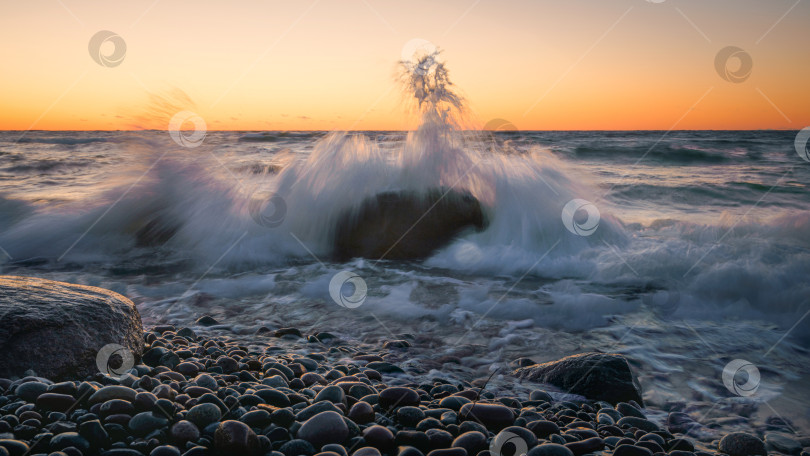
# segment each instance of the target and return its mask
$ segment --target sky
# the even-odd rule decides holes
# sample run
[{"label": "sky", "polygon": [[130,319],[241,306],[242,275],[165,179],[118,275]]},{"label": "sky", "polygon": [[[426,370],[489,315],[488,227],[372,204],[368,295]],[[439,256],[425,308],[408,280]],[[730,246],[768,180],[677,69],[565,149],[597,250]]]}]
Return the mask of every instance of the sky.
[{"label": "sky", "polygon": [[[481,128],[494,119],[503,119],[522,130],[802,129],[810,124],[810,63],[806,47],[810,37],[810,0],[511,0],[394,1],[388,0],[215,1],[27,0],[0,4],[0,130],[99,130],[166,128],[166,118],[154,114],[154,99],[184,100],[171,106],[197,113],[211,130],[394,130],[414,127],[397,79],[398,61],[408,56],[409,44],[429,42],[440,49],[454,83],[469,105],[471,125]],[[100,41],[93,56],[91,38],[103,30],[116,37]]]}]

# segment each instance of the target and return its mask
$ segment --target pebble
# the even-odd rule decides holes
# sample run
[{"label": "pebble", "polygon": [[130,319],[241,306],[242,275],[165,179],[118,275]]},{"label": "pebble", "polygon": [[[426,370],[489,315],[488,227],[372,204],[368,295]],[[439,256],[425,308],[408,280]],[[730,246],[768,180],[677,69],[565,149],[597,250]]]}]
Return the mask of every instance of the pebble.
[{"label": "pebble", "polygon": [[218,422],[222,416],[220,407],[212,403],[202,403],[191,408],[186,414],[185,419],[192,423],[201,429],[212,423]]},{"label": "pebble", "polygon": [[15,394],[21,399],[27,402],[34,402],[39,396],[47,391],[48,385],[44,383],[35,381],[21,383],[15,390]]},{"label": "pebble", "polygon": [[214,434],[214,447],[220,452],[224,454],[229,454],[251,456],[260,454],[261,448],[258,437],[252,429],[243,423],[232,420],[220,422]]},{"label": "pebble", "polygon": [[373,407],[365,401],[359,401],[353,405],[349,411],[348,416],[353,421],[358,424],[365,424],[375,420],[375,413]]},{"label": "pebble", "polygon": [[332,411],[324,411],[308,419],[301,427],[298,432],[297,437],[309,442],[316,448],[320,448],[324,445],[334,443],[341,443],[349,436],[349,430],[347,425],[342,416],[336,412]]},{"label": "pebble", "polygon": [[653,453],[649,449],[629,444],[623,444],[616,447],[613,453],[613,456],[652,456]]},{"label": "pebble", "polygon": [[559,444],[549,443],[539,445],[529,450],[526,456],[574,456],[573,452],[565,446]]},{"label": "pebble", "polygon": [[719,443],[718,449],[722,452],[732,456],[767,455],[764,442],[758,438],[749,434],[741,432],[735,432],[727,435],[722,438]]},{"label": "pebble", "polygon": [[134,416],[129,422],[128,427],[136,436],[144,436],[155,430],[156,430],[168,425],[168,419],[164,417],[155,415],[151,412],[143,412]]},{"label": "pebble", "polygon": [[[608,452],[616,456],[664,456],[711,456],[680,435],[701,426],[683,412],[670,412],[665,427],[676,436],[659,429],[636,404],[581,401],[557,401],[546,391],[534,390],[526,397],[496,396],[492,387],[485,391],[485,378],[469,382],[421,378],[417,384],[410,376],[392,375],[404,371],[393,362],[406,356],[406,343],[391,341],[380,351],[357,351],[345,341],[320,333],[311,344],[296,330],[288,328],[264,350],[240,345],[226,337],[206,338],[187,328],[177,330],[169,325],[145,334],[146,350],[143,361],[122,378],[93,377],[55,384],[35,376],[16,381],[0,379],[0,454],[43,454],[59,450],[54,456],[211,456],[228,454],[278,456],[463,456],[513,456],[515,441],[524,444],[530,456],[581,456]],[[730,456],[765,455],[764,449],[800,456],[802,442],[781,432],[769,431],[763,442],[750,434],[731,434],[720,441],[719,448]],[[508,447],[495,436],[513,436]]]},{"label": "pebble", "polygon": [[137,393],[134,389],[125,386],[117,385],[111,385],[102,388],[93,393],[89,398],[88,401],[91,405],[93,404],[105,402],[112,399],[119,399],[131,402],[135,400]]},{"label": "pebble", "polygon": [[515,415],[511,408],[498,404],[470,403],[461,407],[458,415],[460,420],[464,421],[469,420],[475,420],[494,430],[499,430],[513,424],[515,420]]},{"label": "pebble", "polygon": [[418,406],[420,403],[420,398],[418,393],[410,388],[402,387],[389,387],[379,393],[379,404],[384,408],[408,406]]},{"label": "pebble", "polygon": [[766,444],[781,453],[792,455],[797,455],[802,451],[802,447],[801,443],[792,438],[787,435],[780,433],[767,433],[764,440]]}]

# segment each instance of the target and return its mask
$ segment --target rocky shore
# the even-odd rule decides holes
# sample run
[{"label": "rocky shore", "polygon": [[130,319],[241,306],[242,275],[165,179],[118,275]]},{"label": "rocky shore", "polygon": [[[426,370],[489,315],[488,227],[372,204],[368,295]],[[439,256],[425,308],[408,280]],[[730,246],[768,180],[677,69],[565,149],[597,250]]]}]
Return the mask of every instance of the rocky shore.
[{"label": "rocky shore", "polygon": [[[690,417],[672,413],[664,424],[651,421],[636,401],[610,403],[603,401],[555,401],[548,392],[537,388],[526,397],[500,396],[469,383],[456,384],[440,379],[418,384],[401,381],[397,365],[385,361],[387,350],[407,350],[407,341],[393,341],[376,352],[361,351],[323,332],[306,338],[294,327],[274,332],[273,343],[258,351],[222,337],[202,338],[191,329],[160,325],[144,333],[146,348],[141,362],[120,376],[98,373],[83,380],[55,382],[35,376],[0,380],[0,454],[107,455],[232,455],[415,456],[509,456],[526,453],[530,456],[576,456],[602,452],[619,456],[705,456],[719,452],[735,456],[766,454],[766,443],[752,434],[727,434],[714,449],[690,437]],[[774,437],[768,438],[768,450],[798,455],[809,442]]]},{"label": "rocky shore", "polygon": [[[440,375],[415,377],[408,374],[409,340],[391,339],[377,346],[352,342],[323,331],[307,334],[293,327],[261,332],[246,340],[233,338],[210,316],[203,316],[191,327],[155,326],[141,333],[143,339],[133,343],[137,356],[127,347],[94,353],[97,371],[85,377],[45,379],[36,371],[0,380],[0,456],[47,455],[151,455],[394,456],[580,456],[588,454],[613,454],[617,456],[707,456],[714,453],[735,456],[778,454],[806,456],[810,440],[774,431],[765,434],[731,433],[721,439],[703,440],[693,432],[701,426],[685,413],[656,414],[642,407],[640,393],[627,360],[618,355],[588,353],[541,365],[517,359],[512,373],[514,389],[492,388],[487,378],[456,380]],[[576,395],[553,392],[554,386]]]}]

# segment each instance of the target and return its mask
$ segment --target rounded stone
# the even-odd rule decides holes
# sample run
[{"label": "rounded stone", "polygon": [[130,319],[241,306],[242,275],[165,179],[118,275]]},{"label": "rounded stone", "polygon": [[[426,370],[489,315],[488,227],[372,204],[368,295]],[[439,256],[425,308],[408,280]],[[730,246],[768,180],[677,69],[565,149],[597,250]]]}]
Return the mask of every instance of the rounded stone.
[{"label": "rounded stone", "polygon": [[318,393],[314,399],[314,402],[327,401],[334,403],[343,403],[345,400],[345,394],[342,388],[336,385],[332,385],[324,388],[320,391]]},{"label": "rounded stone", "polygon": [[488,448],[487,441],[487,436],[477,431],[470,431],[463,433],[454,439],[452,443],[452,447],[462,448],[465,449],[468,454],[477,455],[479,452]]},{"label": "rounded stone", "polygon": [[375,417],[375,413],[371,405],[364,401],[358,401],[353,405],[349,411],[348,416],[353,422],[360,424],[365,424],[374,421]]},{"label": "rounded stone", "polygon": [[387,452],[393,450],[395,443],[395,437],[389,429],[383,426],[377,425],[366,428],[363,432],[363,437],[368,445],[372,446],[378,449],[382,452]]},{"label": "rounded stone", "polygon": [[109,400],[116,399],[124,400],[132,403],[138,393],[134,389],[121,385],[109,385],[98,390],[89,397],[88,402],[91,404],[101,403]]},{"label": "rounded stone", "polygon": [[746,433],[740,432],[735,432],[727,435],[720,440],[718,448],[722,452],[732,456],[766,455],[767,452],[763,441],[756,437]]},{"label": "rounded stone", "polygon": [[18,385],[14,392],[22,400],[33,403],[39,396],[47,391],[48,385],[41,382],[34,381],[30,382],[26,382]]},{"label": "rounded stone", "polygon": [[200,432],[196,425],[186,420],[181,420],[173,425],[170,430],[170,435],[173,441],[181,445],[185,445],[186,442],[193,442],[200,438]]},{"label": "rounded stone", "polygon": [[219,424],[214,435],[214,447],[223,454],[237,454],[249,456],[258,455],[261,450],[261,446],[257,436],[252,429],[243,423],[232,420],[228,420]]},{"label": "rounded stone", "polygon": [[489,428],[499,430],[513,424],[515,420],[515,415],[512,409],[502,405],[494,404],[471,403],[463,405],[458,413],[459,420],[463,421],[472,420],[480,422]]},{"label": "rounded stone", "polygon": [[71,396],[66,394],[50,393],[43,393],[37,397],[36,404],[38,408],[47,411],[65,412],[77,404],[76,399]]},{"label": "rounded stone", "polygon": [[623,444],[616,447],[613,453],[613,456],[652,456],[653,453],[649,449],[629,444]]},{"label": "rounded stone", "polygon": [[220,408],[216,405],[212,403],[203,403],[194,406],[186,414],[185,419],[192,423],[201,429],[212,423],[219,421],[222,416]]},{"label": "rounded stone", "polygon": [[553,443],[547,443],[540,445],[533,448],[527,453],[527,456],[574,456],[573,452],[568,448],[562,445]]},{"label": "rounded stone", "polygon": [[164,417],[155,415],[151,412],[143,412],[134,416],[129,422],[128,427],[136,436],[145,436],[151,432],[162,428],[168,424],[168,419]]},{"label": "rounded stone", "polygon": [[315,448],[319,448],[327,444],[341,443],[349,436],[349,429],[343,417],[339,414],[333,411],[324,411],[310,418],[302,425],[297,434],[298,438],[310,442]]},{"label": "rounded stone", "polygon": [[418,406],[420,403],[420,398],[418,393],[410,388],[402,387],[389,387],[379,393],[379,405],[385,408],[408,406]]}]

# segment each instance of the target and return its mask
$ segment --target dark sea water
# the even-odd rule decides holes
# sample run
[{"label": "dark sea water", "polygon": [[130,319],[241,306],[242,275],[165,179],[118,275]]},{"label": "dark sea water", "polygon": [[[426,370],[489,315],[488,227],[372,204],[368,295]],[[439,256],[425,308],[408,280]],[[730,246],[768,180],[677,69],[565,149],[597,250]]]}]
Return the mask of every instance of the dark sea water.
[{"label": "dark sea water", "polygon": [[[135,300],[146,323],[190,323],[205,312],[214,315],[235,334],[250,335],[260,326],[329,331],[362,341],[415,335],[414,363],[444,355],[459,356],[462,364],[429,374],[475,378],[524,355],[540,362],[588,350],[619,352],[628,356],[639,375],[647,404],[660,410],[684,410],[707,425],[705,430],[764,427],[767,419],[785,418],[795,430],[810,430],[810,279],[810,164],[795,150],[796,131],[550,132],[453,133],[427,121],[417,132],[209,132],[200,147],[182,148],[164,132],[0,132],[0,273],[42,277],[110,288]],[[328,260],[337,215],[379,191],[443,187],[466,189],[482,202],[490,224],[484,232],[468,232],[424,261],[362,260],[339,263]],[[340,307],[330,294],[331,279],[344,269],[360,277],[367,288],[357,308]],[[723,384],[723,369],[735,358],[750,362],[761,376],[753,395],[734,391],[746,378]],[[512,380],[501,372],[497,377],[503,385]]]}]

